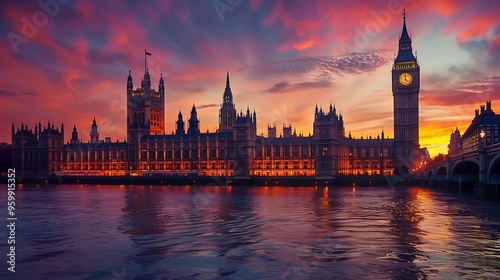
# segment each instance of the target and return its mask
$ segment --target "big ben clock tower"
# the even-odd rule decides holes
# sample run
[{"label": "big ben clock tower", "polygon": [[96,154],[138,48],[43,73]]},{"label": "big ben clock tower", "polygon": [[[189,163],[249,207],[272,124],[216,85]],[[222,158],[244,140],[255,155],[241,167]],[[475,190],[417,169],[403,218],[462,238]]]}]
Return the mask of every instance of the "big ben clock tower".
[{"label": "big ben clock tower", "polygon": [[417,60],[412,51],[412,42],[406,27],[406,11],[403,14],[404,23],[399,43],[398,53],[392,69],[392,84],[394,107],[394,132],[395,154],[395,167],[398,173],[406,173],[416,166],[420,160],[419,147],[419,100],[420,78],[420,68]]}]

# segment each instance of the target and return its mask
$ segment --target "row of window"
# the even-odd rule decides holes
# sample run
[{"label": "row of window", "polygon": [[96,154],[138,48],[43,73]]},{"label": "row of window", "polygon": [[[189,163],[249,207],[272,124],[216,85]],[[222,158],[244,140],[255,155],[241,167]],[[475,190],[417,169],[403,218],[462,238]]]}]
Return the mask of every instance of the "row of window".
[{"label": "row of window", "polygon": [[105,160],[103,161],[112,160],[125,160],[126,158],[125,156],[126,154],[124,150],[105,150],[104,151],[100,151],[78,152],[66,152],[65,154],[65,158],[70,161],[82,161],[80,160],[86,161],[91,160],[89,161],[94,161]]},{"label": "row of window", "polygon": [[263,162],[258,160],[255,164],[255,168],[258,169],[263,169],[267,170],[276,169],[312,169],[314,168],[314,164],[308,161],[297,161],[289,162],[287,161],[283,162],[277,161],[273,162],[269,161]]},{"label": "row of window", "polygon": [[312,147],[307,145],[294,145],[292,146],[257,146],[255,150],[256,152],[256,157],[259,158],[266,157],[264,158],[281,157],[291,157],[295,158],[302,157],[312,157]]},{"label": "row of window", "polygon": [[349,159],[351,160],[359,158],[385,158],[394,157],[395,153],[395,149],[386,147],[382,148],[377,147],[363,148],[359,147],[355,148],[350,147],[352,148],[349,148]]}]

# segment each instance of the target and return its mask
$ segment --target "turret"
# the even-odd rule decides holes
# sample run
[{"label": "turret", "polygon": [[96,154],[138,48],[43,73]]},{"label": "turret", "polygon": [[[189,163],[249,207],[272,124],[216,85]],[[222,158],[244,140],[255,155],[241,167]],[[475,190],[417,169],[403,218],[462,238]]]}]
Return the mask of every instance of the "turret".
[{"label": "turret", "polygon": [[162,73],[159,81],[159,91],[160,93],[164,93],[165,88],[164,81],[162,75]]},{"label": "turret", "polygon": [[272,126],[268,125],[268,138],[276,138],[276,126],[275,124],[271,127]]},{"label": "turret", "polygon": [[151,81],[149,71],[149,69],[146,69],[146,72],[142,81],[141,86],[142,88],[147,89],[151,89]]},{"label": "turret", "polygon": [[283,137],[286,138],[291,137],[292,133],[292,128],[290,123],[287,127],[284,123],[283,128]]},{"label": "turret", "polygon": [[342,113],[340,112],[338,119],[338,130],[340,131],[344,131],[344,125]]},{"label": "turret", "polygon": [[191,109],[191,114],[190,118],[188,122],[189,122],[188,134],[192,136],[194,135],[198,135],[200,133],[199,126],[199,122],[195,105],[193,103],[192,111]]},{"label": "turret", "polygon": [[133,89],[133,82],[131,74],[131,72],[129,69],[129,74],[127,80],[127,94],[131,94]]},{"label": "turret", "polygon": [[90,142],[93,143],[97,143],[99,140],[99,135],[97,126],[96,121],[94,116],[93,122],[91,127],[90,138]]},{"label": "turret", "polygon": [[75,124],[72,131],[72,134],[70,142],[72,143],[76,143],[79,142],[77,129]]},{"label": "turret", "polygon": [[185,133],[184,123],[181,111],[179,111],[178,118],[176,122],[176,135],[184,135]]}]

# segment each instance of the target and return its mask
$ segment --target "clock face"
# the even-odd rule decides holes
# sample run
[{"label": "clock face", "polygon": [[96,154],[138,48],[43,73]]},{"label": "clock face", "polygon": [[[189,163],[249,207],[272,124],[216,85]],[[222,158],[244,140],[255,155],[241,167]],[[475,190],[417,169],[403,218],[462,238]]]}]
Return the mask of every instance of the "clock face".
[{"label": "clock face", "polygon": [[413,79],[412,75],[410,73],[406,72],[399,74],[399,83],[402,85],[406,86],[411,84]]}]

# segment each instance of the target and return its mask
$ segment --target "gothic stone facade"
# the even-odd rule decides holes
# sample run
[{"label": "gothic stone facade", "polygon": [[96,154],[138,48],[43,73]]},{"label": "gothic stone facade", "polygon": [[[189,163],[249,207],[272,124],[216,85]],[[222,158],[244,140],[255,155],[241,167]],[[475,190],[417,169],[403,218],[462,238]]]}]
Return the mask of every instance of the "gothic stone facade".
[{"label": "gothic stone facade", "polygon": [[230,84],[228,72],[219,115],[219,127],[216,132],[201,132],[195,104],[191,110],[186,131],[182,111],[178,115],[175,130],[172,134],[165,134],[165,87],[163,77],[159,79],[158,91],[152,88],[150,74],[146,68],[140,87],[133,89],[133,80],[130,71],[127,81],[127,140],[123,142],[112,142],[108,139],[100,141],[95,118],[92,124],[89,143],[84,143],[78,139],[78,133],[75,125],[70,142],[63,146],[63,125],[60,132],[49,125],[42,130],[40,124],[33,132],[23,125],[16,131],[12,130],[14,165],[21,176],[46,176],[58,172],[69,175],[94,175],[183,176],[187,175],[247,177],[252,176],[314,176],[318,178],[332,178],[338,175],[390,175],[402,170],[410,170],[419,161],[418,126],[419,65],[412,51],[411,40],[406,29],[406,19],[405,15],[397,56],[392,69],[392,83],[394,106],[394,140],[385,137],[383,132],[375,138],[356,139],[345,133],[343,116],[331,104],[327,110],[314,108],[313,134],[305,136],[292,131],[291,125],[284,126],[281,135],[277,136],[276,126],[268,126],[268,137],[257,135],[257,114],[248,109],[244,112],[237,113]]}]

